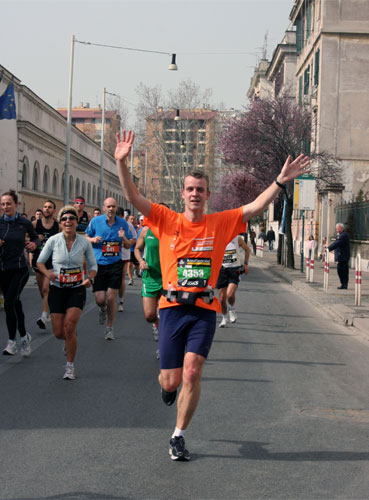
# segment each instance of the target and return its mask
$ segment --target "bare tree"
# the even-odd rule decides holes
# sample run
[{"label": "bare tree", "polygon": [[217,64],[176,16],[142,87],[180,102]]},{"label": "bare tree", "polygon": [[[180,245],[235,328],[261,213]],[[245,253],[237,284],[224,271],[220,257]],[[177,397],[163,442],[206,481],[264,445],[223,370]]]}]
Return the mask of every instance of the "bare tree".
[{"label": "bare tree", "polygon": [[[209,110],[205,109],[211,94],[210,90],[201,91],[200,87],[189,80],[180,82],[178,87],[164,95],[160,86],[150,87],[140,83],[136,90],[139,97],[139,105],[137,111],[137,121],[136,128],[140,141],[145,137],[145,146],[149,156],[144,159],[150,164],[149,170],[152,177],[150,187],[152,193],[155,187],[161,198],[155,201],[164,201],[176,210],[182,210],[182,201],[179,195],[186,173],[191,170],[196,169],[204,165],[206,150],[206,141],[201,140],[204,133],[203,127],[205,122],[201,115],[209,114]],[[149,182],[146,178],[146,187]]]}]

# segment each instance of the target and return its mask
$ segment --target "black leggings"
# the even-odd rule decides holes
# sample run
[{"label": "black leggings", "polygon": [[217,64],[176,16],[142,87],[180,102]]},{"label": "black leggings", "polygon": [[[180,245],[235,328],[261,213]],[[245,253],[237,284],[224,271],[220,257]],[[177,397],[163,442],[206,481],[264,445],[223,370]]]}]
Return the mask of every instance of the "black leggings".
[{"label": "black leggings", "polygon": [[22,267],[24,268],[0,271],[0,287],[4,296],[4,307],[6,315],[6,322],[10,340],[15,340],[17,327],[19,331],[22,338],[26,334],[25,323],[25,318],[20,299],[20,295],[29,278],[29,272],[27,267]]}]

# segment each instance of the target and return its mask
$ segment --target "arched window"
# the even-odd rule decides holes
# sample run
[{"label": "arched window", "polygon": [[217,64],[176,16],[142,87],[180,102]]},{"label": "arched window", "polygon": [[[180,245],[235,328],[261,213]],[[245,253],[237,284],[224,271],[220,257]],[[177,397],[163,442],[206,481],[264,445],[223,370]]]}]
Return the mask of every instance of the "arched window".
[{"label": "arched window", "polygon": [[86,198],[86,185],[85,181],[82,181],[82,197],[85,198]]},{"label": "arched window", "polygon": [[29,165],[28,158],[25,156],[23,160],[22,177],[22,188],[28,188],[29,170]]},{"label": "arched window", "polygon": [[91,203],[91,185],[92,184],[88,183],[87,192],[87,202],[90,203]]},{"label": "arched window", "polygon": [[33,170],[32,189],[35,191],[39,191],[39,163],[36,161],[35,161]]},{"label": "arched window", "polygon": [[80,192],[80,182],[79,178],[76,179],[75,188],[75,192],[76,196],[83,196]]},{"label": "arched window", "polygon": [[49,176],[50,178],[49,167],[46,165],[45,164],[43,179],[43,192],[46,193],[44,194],[49,193]]},{"label": "arched window", "polygon": [[52,188],[52,194],[54,195],[58,195],[58,173],[57,169],[54,169],[53,179]]},{"label": "arched window", "polygon": [[69,184],[69,200],[73,201],[74,203],[74,187],[73,176],[70,175]]},{"label": "arched window", "polygon": [[96,186],[93,186],[93,204],[96,205]]}]

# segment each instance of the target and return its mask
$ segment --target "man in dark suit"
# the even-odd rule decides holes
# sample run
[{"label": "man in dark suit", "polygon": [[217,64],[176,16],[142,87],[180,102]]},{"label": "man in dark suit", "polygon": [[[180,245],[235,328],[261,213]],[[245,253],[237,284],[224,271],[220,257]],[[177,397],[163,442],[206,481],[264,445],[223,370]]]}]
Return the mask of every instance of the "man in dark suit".
[{"label": "man in dark suit", "polygon": [[344,228],[344,225],[341,223],[336,224],[337,238],[332,244],[328,246],[328,250],[330,251],[334,250],[335,258],[335,262],[337,262],[337,271],[341,284],[337,289],[347,289],[348,286],[349,274],[350,244],[348,235]]}]

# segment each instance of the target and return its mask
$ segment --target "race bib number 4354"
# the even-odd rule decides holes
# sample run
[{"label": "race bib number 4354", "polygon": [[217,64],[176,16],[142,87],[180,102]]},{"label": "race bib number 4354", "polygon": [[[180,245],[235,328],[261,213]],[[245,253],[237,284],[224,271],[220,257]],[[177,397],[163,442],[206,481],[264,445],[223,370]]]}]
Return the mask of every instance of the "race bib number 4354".
[{"label": "race bib number 4354", "polygon": [[178,286],[185,287],[206,287],[209,281],[211,273],[211,259],[205,258],[182,258],[177,260],[177,274]]}]

